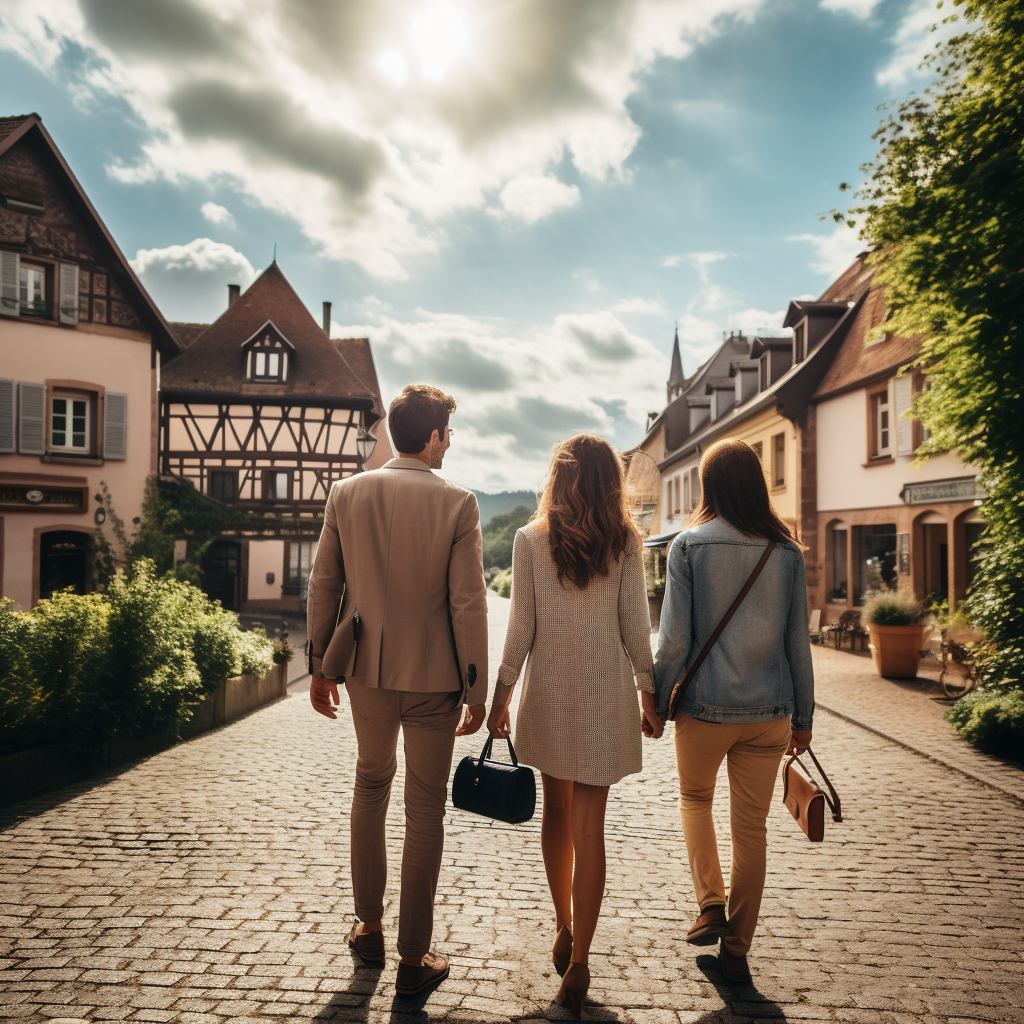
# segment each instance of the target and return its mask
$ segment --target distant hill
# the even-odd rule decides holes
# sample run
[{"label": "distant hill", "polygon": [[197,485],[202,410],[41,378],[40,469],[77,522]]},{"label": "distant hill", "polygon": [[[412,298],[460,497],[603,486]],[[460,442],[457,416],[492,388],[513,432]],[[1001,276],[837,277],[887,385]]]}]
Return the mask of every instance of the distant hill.
[{"label": "distant hill", "polygon": [[508,491],[492,494],[474,490],[480,508],[481,520],[481,525],[486,526],[494,516],[508,513],[522,505],[534,511],[537,504],[537,496],[535,492],[527,490],[515,491]]}]

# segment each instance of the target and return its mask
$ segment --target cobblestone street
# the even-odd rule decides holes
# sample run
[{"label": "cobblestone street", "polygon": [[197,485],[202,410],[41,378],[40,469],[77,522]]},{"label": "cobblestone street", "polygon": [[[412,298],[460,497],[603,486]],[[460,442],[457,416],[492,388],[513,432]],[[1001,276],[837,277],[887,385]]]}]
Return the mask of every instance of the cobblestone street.
[{"label": "cobblestone street", "polygon": [[[127,768],[4,811],[0,886],[0,1015],[20,1021],[119,1020],[212,1024],[227,1020],[480,1021],[564,1019],[567,1014],[552,1003],[558,980],[547,958],[553,927],[539,845],[539,819],[515,828],[451,811],[436,916],[435,945],[452,956],[452,976],[424,1001],[394,996],[401,785],[396,785],[390,812],[392,873],[385,924],[390,961],[383,971],[359,967],[345,944],[353,910],[348,875],[348,809],[356,754],[346,709],[335,724],[313,714],[300,683],[288,697],[233,724]],[[730,989],[723,984],[713,956],[682,941],[695,910],[678,817],[672,739],[644,743],[645,770],[611,790],[607,894],[592,957],[591,1019],[642,1022],[850,1021],[871,1024],[1023,1023],[1024,808],[1016,797],[856,725],[853,702],[840,708],[847,664],[864,673],[862,660],[817,651],[821,703],[846,716],[818,713],[814,746],[842,795],[845,822],[826,825],[826,843],[812,847],[778,799],[769,820],[769,873],[761,924],[751,955],[754,985]],[[493,673],[503,630],[504,602],[492,595]],[[456,759],[481,747],[483,734],[457,741]],[[715,808],[721,837],[726,835],[727,801]]]}]

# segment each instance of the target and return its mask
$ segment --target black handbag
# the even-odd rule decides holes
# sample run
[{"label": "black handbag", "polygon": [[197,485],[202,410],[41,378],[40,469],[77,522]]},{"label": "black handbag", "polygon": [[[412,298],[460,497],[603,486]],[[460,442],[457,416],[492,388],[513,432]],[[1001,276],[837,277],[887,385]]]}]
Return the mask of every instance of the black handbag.
[{"label": "black handbag", "polygon": [[493,737],[489,736],[478,759],[468,756],[462,758],[456,770],[452,786],[452,802],[456,808],[501,821],[516,824],[530,820],[534,816],[536,800],[536,784],[533,769],[519,764],[510,737],[506,737],[512,764],[491,759]]}]

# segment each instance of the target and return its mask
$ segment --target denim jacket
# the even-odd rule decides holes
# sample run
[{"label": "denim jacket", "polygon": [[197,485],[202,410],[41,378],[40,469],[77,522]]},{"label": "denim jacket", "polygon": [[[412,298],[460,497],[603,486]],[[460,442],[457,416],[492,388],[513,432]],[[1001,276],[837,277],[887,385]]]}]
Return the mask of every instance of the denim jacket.
[{"label": "denim jacket", "polygon": [[[811,729],[814,703],[804,564],[801,552],[794,544],[779,543],[755,583],[696,674],[676,708],[692,717],[709,722],[752,723],[790,716],[794,730]],[[665,717],[672,689],[696,657],[743,586],[765,550],[766,540],[746,536],[718,518],[679,534],[670,548],[654,676],[658,713]]]}]

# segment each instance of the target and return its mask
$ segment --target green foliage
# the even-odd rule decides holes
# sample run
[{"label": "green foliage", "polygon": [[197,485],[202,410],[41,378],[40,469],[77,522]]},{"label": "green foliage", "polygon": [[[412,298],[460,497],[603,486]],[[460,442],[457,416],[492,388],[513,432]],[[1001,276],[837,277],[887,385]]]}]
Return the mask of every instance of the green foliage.
[{"label": "green foliage", "polygon": [[279,639],[275,642],[272,656],[274,664],[285,664],[289,663],[293,660],[295,653],[294,647],[288,642],[287,633],[282,633]]},{"label": "green foliage", "polygon": [[30,612],[13,612],[11,602],[0,602],[0,755],[53,742],[79,755],[95,758],[112,736],[148,736],[188,717],[199,699],[226,678],[245,673],[262,675],[271,667],[273,646],[263,631],[240,631],[237,616],[222,609],[193,584],[176,579],[171,573],[158,574],[152,560],[138,559],[130,576],[118,571],[109,579],[105,594],[75,595],[68,590],[40,603]]},{"label": "green foliage", "polygon": [[533,509],[520,505],[508,513],[494,516],[483,530],[483,561],[485,568],[497,567],[502,568],[510,567],[512,563],[512,549],[516,531],[526,525],[535,514]]},{"label": "green foliage", "polygon": [[866,593],[861,612],[863,621],[870,624],[889,626],[903,626],[919,624],[927,613],[920,602],[908,591],[895,591],[883,590]]},{"label": "green foliage", "polygon": [[491,580],[490,587],[501,597],[510,598],[511,594],[512,580],[512,569],[508,568],[496,574]]},{"label": "green foliage", "polygon": [[1016,688],[998,689],[989,688],[973,691],[962,698],[947,712],[946,717],[965,738],[985,752],[1017,761],[1024,761],[1024,691]]},{"label": "green foliage", "polygon": [[918,361],[928,385],[913,409],[929,431],[925,455],[955,449],[965,464],[979,467],[984,487],[985,549],[968,597],[970,619],[988,640],[978,651],[981,687],[989,696],[971,694],[953,720],[965,734],[979,739],[986,731],[1011,728],[1024,679],[1024,437],[1019,414],[1024,393],[1024,318],[1024,6],[1017,0],[959,0],[967,30],[939,47],[931,63],[938,77],[924,95],[910,97],[879,128],[880,152],[869,170],[864,206],[851,212],[864,218],[863,236],[873,247],[878,279],[886,285],[890,318],[883,329],[923,340]]}]

